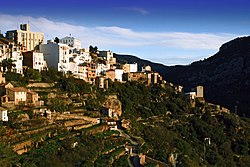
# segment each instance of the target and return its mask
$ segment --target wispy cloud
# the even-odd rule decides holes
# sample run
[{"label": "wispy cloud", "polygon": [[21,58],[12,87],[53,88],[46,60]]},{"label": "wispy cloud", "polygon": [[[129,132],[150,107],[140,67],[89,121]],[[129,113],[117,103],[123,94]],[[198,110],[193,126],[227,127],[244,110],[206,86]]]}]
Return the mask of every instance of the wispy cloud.
[{"label": "wispy cloud", "polygon": [[145,15],[149,14],[149,11],[146,10],[142,8],[136,7],[119,7],[115,9],[120,10],[135,12],[140,14]]},{"label": "wispy cloud", "polygon": [[109,27],[105,26],[90,27],[86,26],[77,25],[73,25],[63,22],[57,22],[46,18],[40,17],[38,18],[26,16],[14,16],[10,15],[0,14],[0,30],[5,31],[15,29],[17,28],[17,24],[30,22],[31,26],[31,30],[36,31],[45,32],[45,39],[52,39],[56,37],[62,38],[71,34],[75,37],[81,40],[83,47],[87,47],[90,45],[95,45],[101,48],[109,49],[116,48],[124,48],[124,52],[129,52],[139,47],[146,56],[148,47],[153,48],[156,50],[160,47],[161,49],[161,53],[167,53],[169,49],[188,50],[218,50],[218,47],[225,42],[231,40],[239,35],[233,34],[225,34],[199,33],[177,32],[139,32],[132,29],[124,28],[116,26]]},{"label": "wispy cloud", "polygon": [[130,29],[118,27],[96,27],[96,29],[104,33],[107,32],[113,36],[114,38],[118,37],[120,39],[125,39],[130,40],[130,44],[135,45],[133,46],[144,45],[155,45],[165,47],[173,47],[181,49],[218,49],[219,46],[223,43],[237,36],[238,35],[232,34],[226,34],[222,33],[220,34],[198,33],[176,32],[137,32]]}]

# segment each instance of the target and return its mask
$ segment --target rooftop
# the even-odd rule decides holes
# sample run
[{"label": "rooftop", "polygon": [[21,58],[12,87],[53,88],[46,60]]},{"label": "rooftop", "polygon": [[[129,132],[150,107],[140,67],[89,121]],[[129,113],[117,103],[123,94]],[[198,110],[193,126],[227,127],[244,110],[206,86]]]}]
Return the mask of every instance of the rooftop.
[{"label": "rooftop", "polygon": [[28,90],[26,88],[22,87],[16,87],[12,88],[5,88],[8,89],[14,92],[28,92]]}]

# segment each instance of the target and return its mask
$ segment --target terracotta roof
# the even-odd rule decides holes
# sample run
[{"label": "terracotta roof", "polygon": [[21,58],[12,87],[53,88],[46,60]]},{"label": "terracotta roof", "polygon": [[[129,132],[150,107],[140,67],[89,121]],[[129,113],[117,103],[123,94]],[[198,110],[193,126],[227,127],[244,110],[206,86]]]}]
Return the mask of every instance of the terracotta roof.
[{"label": "terracotta roof", "polygon": [[37,95],[39,93],[29,90],[26,92],[33,95]]},{"label": "terracotta roof", "polygon": [[27,92],[28,90],[26,88],[22,87],[16,87],[12,88],[5,88],[15,92]]}]

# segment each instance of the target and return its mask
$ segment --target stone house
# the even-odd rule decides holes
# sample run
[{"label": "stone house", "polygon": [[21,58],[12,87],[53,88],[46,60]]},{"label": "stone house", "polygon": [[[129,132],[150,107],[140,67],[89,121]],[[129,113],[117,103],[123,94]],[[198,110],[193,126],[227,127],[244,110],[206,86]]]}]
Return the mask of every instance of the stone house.
[{"label": "stone house", "polygon": [[162,78],[159,73],[155,72],[132,72],[130,73],[126,73],[122,76],[124,76],[124,80],[127,81],[134,81],[144,83],[148,85],[153,84],[157,84],[162,82]]},{"label": "stone house", "polygon": [[20,87],[16,87],[12,88],[6,88],[6,98],[2,101],[5,102],[14,102],[15,105],[17,105],[21,103],[25,103],[26,102],[27,90],[26,88]]},{"label": "stone house", "polygon": [[28,104],[35,104],[38,100],[39,96],[37,95],[39,94],[33,91],[28,90],[27,93],[27,94],[26,98],[27,96],[26,101]]},{"label": "stone house", "polygon": [[2,96],[2,102],[5,103],[13,103],[15,105],[23,104],[28,105],[35,105],[37,101],[38,103],[38,97],[39,99],[38,93],[35,92],[27,89],[23,87],[13,87],[13,85],[9,84],[8,83],[5,87],[6,91],[6,95]]}]

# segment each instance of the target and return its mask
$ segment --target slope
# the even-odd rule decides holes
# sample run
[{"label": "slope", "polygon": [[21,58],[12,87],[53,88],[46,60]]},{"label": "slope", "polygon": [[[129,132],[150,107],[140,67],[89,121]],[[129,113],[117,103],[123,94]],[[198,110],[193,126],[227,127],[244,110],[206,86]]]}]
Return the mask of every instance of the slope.
[{"label": "slope", "polygon": [[209,58],[200,61],[194,62],[192,64],[184,66],[179,65],[175,66],[165,66],[161,64],[154,63],[146,60],[140,59],[134,56],[126,55],[115,55],[119,63],[120,62],[126,62],[130,63],[137,62],[140,70],[142,65],[151,65],[153,70],[158,71],[163,77],[166,81],[171,82],[175,84],[183,85],[186,90],[197,85],[203,85],[205,88],[205,97],[207,101],[222,105],[237,113],[242,116],[245,115],[249,117],[250,115],[250,95],[250,37],[240,37],[242,38],[237,38],[222,45],[217,53]]}]

